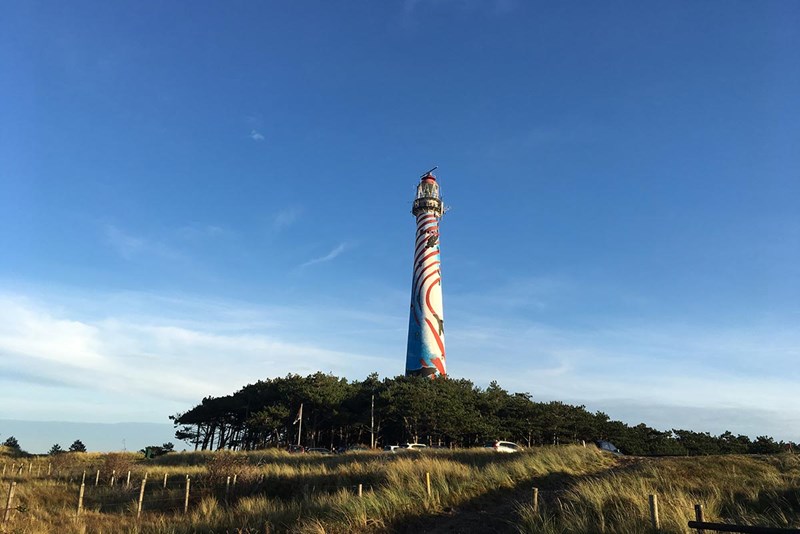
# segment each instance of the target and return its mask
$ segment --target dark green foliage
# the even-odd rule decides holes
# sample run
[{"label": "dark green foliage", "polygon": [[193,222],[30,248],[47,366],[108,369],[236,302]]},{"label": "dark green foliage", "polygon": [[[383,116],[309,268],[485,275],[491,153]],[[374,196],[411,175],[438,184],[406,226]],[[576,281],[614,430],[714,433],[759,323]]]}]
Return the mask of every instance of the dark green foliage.
[{"label": "dark green foliage", "polygon": [[755,442],[752,443],[749,448],[751,452],[761,454],[772,454],[780,452],[786,448],[786,444],[782,442],[776,443],[771,437],[765,436],[758,436]]},{"label": "dark green foliage", "polygon": [[8,437],[3,444],[5,446],[16,451],[20,451],[21,449],[17,439],[13,436]]},{"label": "dark green foliage", "polygon": [[48,453],[48,454],[52,456],[64,453],[65,452],[61,447],[60,445],[56,443],[50,449]]},{"label": "dark green foliage", "polygon": [[174,443],[168,442],[160,446],[149,446],[139,451],[144,454],[146,458],[152,458],[164,455],[174,451]]},{"label": "dark green foliage", "polygon": [[[176,428],[176,438],[194,444],[197,450],[231,449],[250,450],[296,443],[299,430],[301,443],[309,447],[339,448],[354,444],[369,444],[373,430],[377,446],[414,442],[451,447],[476,446],[495,439],[515,441],[528,446],[588,442],[609,440],[627,455],[698,455],[736,453],[778,453],[789,445],[763,436],[752,443],[748,437],[725,432],[719,436],[686,430],[659,431],[642,424],[631,426],[611,419],[603,412],[590,413],[584,406],[575,406],[556,401],[536,403],[529,393],[509,393],[493,381],[486,389],[477,388],[470,380],[452,378],[436,380],[402,376],[382,380],[374,373],[359,383],[319,372],[305,377],[295,375],[259,381],[225,397],[207,397],[189,411],[171,416]],[[302,431],[296,420],[301,403],[303,407]]]},{"label": "dark green foliage", "polygon": [[68,452],[87,452],[87,450],[85,446],[82,442],[81,440],[75,440],[70,446],[68,450],[70,451]]}]

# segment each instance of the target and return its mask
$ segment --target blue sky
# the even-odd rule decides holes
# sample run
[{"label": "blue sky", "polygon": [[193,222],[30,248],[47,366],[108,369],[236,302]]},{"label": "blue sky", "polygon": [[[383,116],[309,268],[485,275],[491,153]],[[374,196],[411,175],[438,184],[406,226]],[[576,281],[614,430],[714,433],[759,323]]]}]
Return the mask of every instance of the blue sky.
[{"label": "blue sky", "polygon": [[403,373],[414,227],[410,209],[418,176],[435,164],[449,212],[442,221],[442,265],[449,373],[484,386],[493,379],[512,391],[530,391],[536,399],[578,402],[631,423],[800,439],[800,216],[797,207],[800,196],[800,4],[789,2],[524,2],[520,0],[412,0],[404,1],[180,3],[25,2],[5,6],[0,30],[0,292],[0,419],[164,423],[166,416],[264,377],[325,371],[359,380],[374,370],[387,377]]}]

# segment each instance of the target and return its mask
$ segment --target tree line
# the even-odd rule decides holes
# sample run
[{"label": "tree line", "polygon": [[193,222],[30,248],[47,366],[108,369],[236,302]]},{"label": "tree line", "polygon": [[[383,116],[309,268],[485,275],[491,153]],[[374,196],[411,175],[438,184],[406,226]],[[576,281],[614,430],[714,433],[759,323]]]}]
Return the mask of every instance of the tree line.
[{"label": "tree line", "polygon": [[226,396],[205,398],[190,410],[170,416],[176,428],[176,438],[187,442],[197,450],[250,450],[284,446],[298,442],[308,447],[339,448],[357,444],[380,446],[409,442],[448,447],[473,447],[497,439],[517,442],[527,446],[608,440],[625,453],[636,455],[692,455],[738,453],[775,453],[798,446],[765,436],[755,438],[728,432],[715,436],[709,433],[678,429],[660,431],[643,424],[633,426],[614,420],[601,411],[591,413],[584,405],[576,406],[556,401],[536,402],[529,393],[510,393],[493,381],[487,388],[479,388],[469,380],[452,378],[433,380],[401,376],[380,380],[376,373],[361,381],[351,381],[328,374],[317,373],[304,377],[293,373],[281,378],[260,380]]},{"label": "tree line", "polygon": [[[81,440],[75,440],[69,447],[67,451],[64,451],[58,442],[51,447],[47,454],[52,455],[60,454],[66,452],[87,452],[86,447]],[[11,454],[16,455],[27,455],[28,453],[22,450],[21,446],[15,436],[10,436],[1,444],[8,449]]]}]

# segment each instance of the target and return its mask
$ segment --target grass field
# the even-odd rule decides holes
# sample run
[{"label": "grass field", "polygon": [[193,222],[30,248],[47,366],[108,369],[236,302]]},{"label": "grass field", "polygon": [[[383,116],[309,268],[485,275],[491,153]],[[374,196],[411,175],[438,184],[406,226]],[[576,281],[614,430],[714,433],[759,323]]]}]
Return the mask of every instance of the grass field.
[{"label": "grass field", "polygon": [[[240,453],[174,453],[149,461],[136,454],[70,453],[52,457],[16,458],[0,453],[0,463],[6,471],[0,486],[0,506],[4,506],[10,482],[17,481],[11,518],[2,531],[12,533],[106,533],[129,532],[154,533],[223,532],[262,533],[283,532],[314,533],[393,532],[650,533],[648,494],[658,495],[662,532],[687,533],[686,523],[694,517],[693,504],[703,503],[707,520],[785,527],[800,527],[800,457],[788,454],[773,456],[720,456],[681,458],[616,458],[590,447],[564,446],[530,449],[520,454],[499,454],[486,450],[427,451],[393,454],[365,452],[334,456],[292,455],[279,451]],[[136,518],[141,481],[147,475],[141,517]],[[79,489],[85,471],[83,513],[77,518]],[[188,513],[183,514],[187,474],[191,481]],[[531,506],[532,487],[540,488],[538,512]],[[425,474],[430,473],[430,495]]]}]

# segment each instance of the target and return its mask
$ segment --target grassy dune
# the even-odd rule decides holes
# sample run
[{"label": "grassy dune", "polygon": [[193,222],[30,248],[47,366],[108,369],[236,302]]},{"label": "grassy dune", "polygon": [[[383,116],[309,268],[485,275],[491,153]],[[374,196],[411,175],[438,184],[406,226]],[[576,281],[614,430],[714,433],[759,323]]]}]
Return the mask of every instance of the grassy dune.
[{"label": "grassy dune", "polygon": [[774,456],[722,456],[643,459],[624,468],[581,480],[543,502],[537,515],[530,504],[518,504],[518,531],[525,533],[606,532],[650,533],[648,494],[657,495],[661,528],[663,533],[685,533],[687,522],[694,519],[694,503],[703,504],[706,521],[781,527],[800,527],[800,457],[785,454]]},{"label": "grassy dune", "polygon": [[[785,526],[800,524],[800,461],[795,456],[634,459],[611,457],[591,448],[564,446],[531,449],[520,454],[501,455],[482,450],[409,452],[404,454],[358,453],[336,456],[291,455],[278,451],[250,453],[175,453],[151,461],[132,454],[72,454],[32,459],[0,458],[7,467],[1,493],[3,505],[9,481],[17,480],[15,505],[20,505],[6,529],[14,533],[127,532],[259,532],[336,533],[414,530],[414,525],[434,526],[462,518],[467,521],[481,509],[499,505],[509,507],[498,528],[514,532],[649,532],[647,494],[658,494],[664,532],[685,532],[695,502],[703,502],[708,520],[725,519],[764,525]],[[87,471],[83,515],[76,517],[78,491],[83,471]],[[141,479],[148,477],[141,519],[135,518]],[[182,514],[186,475],[192,479],[189,514]],[[541,487],[539,513],[535,513],[529,503],[531,486]],[[11,464],[23,462],[23,473],[12,473]],[[431,494],[426,493],[426,472],[431,475]],[[116,470],[116,484],[110,486],[110,470]],[[94,486],[97,468],[101,470],[100,485]],[[357,485],[362,484],[363,496],[357,497]],[[126,487],[128,469],[131,473],[131,487]],[[46,476],[49,463],[52,475]]]}]

